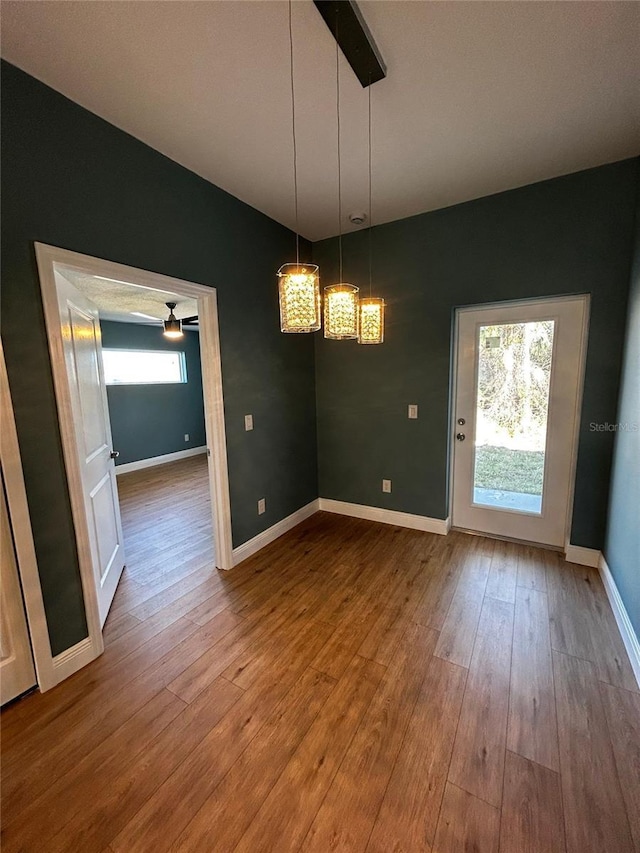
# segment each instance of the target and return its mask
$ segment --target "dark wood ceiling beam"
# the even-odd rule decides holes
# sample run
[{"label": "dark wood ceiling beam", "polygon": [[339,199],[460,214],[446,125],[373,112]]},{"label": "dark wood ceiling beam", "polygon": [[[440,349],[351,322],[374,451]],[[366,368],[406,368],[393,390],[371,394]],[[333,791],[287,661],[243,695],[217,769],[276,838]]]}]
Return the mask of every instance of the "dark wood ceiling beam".
[{"label": "dark wood ceiling beam", "polygon": [[361,84],[364,88],[386,77],[386,68],[377,47],[360,11],[357,6],[355,0],[314,0],[314,3]]}]

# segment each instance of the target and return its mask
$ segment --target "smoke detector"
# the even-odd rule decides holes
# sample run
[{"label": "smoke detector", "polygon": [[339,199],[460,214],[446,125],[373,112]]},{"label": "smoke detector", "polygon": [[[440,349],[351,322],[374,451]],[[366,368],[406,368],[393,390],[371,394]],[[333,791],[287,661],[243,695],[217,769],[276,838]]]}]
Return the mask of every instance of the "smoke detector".
[{"label": "smoke detector", "polygon": [[367,218],[366,214],[361,212],[356,212],[358,213],[353,213],[348,216],[350,222],[355,225],[360,225],[364,224]]}]

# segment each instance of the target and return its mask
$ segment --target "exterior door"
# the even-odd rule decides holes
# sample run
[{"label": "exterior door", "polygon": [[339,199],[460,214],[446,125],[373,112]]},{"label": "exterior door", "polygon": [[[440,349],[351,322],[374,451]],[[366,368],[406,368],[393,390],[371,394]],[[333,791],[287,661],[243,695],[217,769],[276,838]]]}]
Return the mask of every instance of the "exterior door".
[{"label": "exterior door", "polygon": [[123,538],[114,462],[115,454],[113,450],[101,351],[101,336],[97,308],[61,275],[56,273],[57,292],[65,360],[69,384],[78,449],[93,566],[101,625],[105,623],[125,562]]},{"label": "exterior door", "polygon": [[22,596],[4,485],[3,480],[0,484],[0,677],[0,704],[5,704],[36,685],[36,678]]},{"label": "exterior door", "polygon": [[460,310],[458,314],[457,353],[457,385],[454,418],[453,506],[452,521],[454,527],[564,548],[574,468],[574,447],[578,414],[587,301],[584,296]]}]

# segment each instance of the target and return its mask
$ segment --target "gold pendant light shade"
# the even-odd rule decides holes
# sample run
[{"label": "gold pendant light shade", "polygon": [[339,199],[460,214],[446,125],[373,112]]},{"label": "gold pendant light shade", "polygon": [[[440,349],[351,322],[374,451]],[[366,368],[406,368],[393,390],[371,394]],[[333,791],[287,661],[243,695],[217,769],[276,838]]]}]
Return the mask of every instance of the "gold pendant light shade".
[{"label": "gold pendant light shade", "polygon": [[318,266],[309,264],[286,263],[278,270],[281,331],[285,333],[304,333],[315,332],[321,328],[321,307]]},{"label": "gold pendant light shade", "polygon": [[368,298],[360,299],[359,306],[359,325],[358,344],[381,344],[384,340],[384,319],[385,303],[383,298]]},{"label": "gold pendant light shade", "polygon": [[381,344],[384,339],[384,322],[385,304],[383,298],[372,298],[372,238],[371,234],[372,212],[371,76],[368,85],[369,144],[368,151],[369,195],[369,298],[359,300],[359,287],[343,282],[341,142],[340,79],[340,54],[337,34],[338,20],[336,16],[336,65],[337,192],[338,234],[338,283],[324,288],[324,306],[321,305],[318,265],[301,264],[299,258],[298,195],[296,124],[296,110],[292,14],[293,0],[288,0],[289,66],[291,89],[291,121],[293,160],[293,193],[295,220],[296,263],[285,263],[278,271],[280,318],[280,325],[282,333],[311,333],[319,330],[324,320],[324,338],[336,340],[356,340],[360,344]]},{"label": "gold pendant light shade", "polygon": [[324,338],[339,340],[353,339],[358,337],[358,287],[345,283],[338,283],[324,288]]}]

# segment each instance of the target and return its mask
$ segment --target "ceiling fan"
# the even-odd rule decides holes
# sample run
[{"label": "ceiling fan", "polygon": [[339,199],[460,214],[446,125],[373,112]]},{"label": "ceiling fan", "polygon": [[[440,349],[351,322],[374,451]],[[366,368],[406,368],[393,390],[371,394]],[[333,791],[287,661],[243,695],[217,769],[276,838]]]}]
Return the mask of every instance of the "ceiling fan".
[{"label": "ceiling fan", "polygon": [[169,317],[163,324],[165,337],[172,338],[177,338],[182,337],[184,325],[194,325],[198,323],[198,316],[195,315],[180,319],[176,318],[173,312],[176,307],[177,303],[171,301],[165,303],[170,312]]}]

